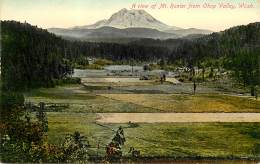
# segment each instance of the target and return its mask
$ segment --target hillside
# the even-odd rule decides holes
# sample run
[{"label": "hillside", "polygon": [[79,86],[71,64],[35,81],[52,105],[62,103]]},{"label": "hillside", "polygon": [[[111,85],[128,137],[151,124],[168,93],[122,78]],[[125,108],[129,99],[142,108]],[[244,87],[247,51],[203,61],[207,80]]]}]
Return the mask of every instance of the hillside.
[{"label": "hillside", "polygon": [[[191,66],[196,66],[206,61],[221,59],[222,62],[220,67],[225,67],[229,69],[234,69],[239,66],[241,68],[251,68],[253,78],[259,73],[259,56],[260,34],[260,23],[253,23],[246,26],[240,26],[231,28],[219,33],[215,33],[205,36],[193,39],[172,39],[161,41],[162,40],[144,39],[126,44],[106,43],[96,43],[73,41],[68,41],[49,33],[45,30],[32,26],[27,23],[21,23],[13,21],[1,21],[2,31],[2,41],[3,45],[2,58],[2,78],[7,90],[9,85],[15,88],[24,88],[36,86],[45,86],[52,85],[56,79],[60,79],[70,72],[67,65],[82,62],[83,58],[89,56],[99,58],[104,58],[116,61],[123,61],[128,62],[132,60],[142,62],[156,62],[163,58],[170,64],[182,63],[182,65]],[[238,72],[239,76],[245,76],[246,72]],[[251,83],[258,80],[255,79],[244,83]],[[240,65],[247,62],[249,66]],[[16,81],[21,81],[21,83],[16,83]]]},{"label": "hillside", "polygon": [[257,23],[252,23],[247,25],[239,26],[234,27],[218,33],[215,33],[192,40],[186,42],[182,45],[175,51],[173,51],[172,57],[183,58],[188,58],[192,60],[198,60],[205,57],[215,58],[222,57],[229,57],[234,55],[242,49],[247,48],[253,50],[260,46],[260,22],[255,22]]},{"label": "hillside", "polygon": [[53,85],[54,81],[60,79],[69,74],[71,70],[67,64],[63,60],[65,53],[61,47],[65,44],[64,40],[54,35],[47,32],[47,30],[40,29],[31,25],[27,23],[21,23],[13,21],[1,21],[2,37],[2,72],[1,77],[3,90],[16,90],[25,89],[30,87],[49,86]]}]

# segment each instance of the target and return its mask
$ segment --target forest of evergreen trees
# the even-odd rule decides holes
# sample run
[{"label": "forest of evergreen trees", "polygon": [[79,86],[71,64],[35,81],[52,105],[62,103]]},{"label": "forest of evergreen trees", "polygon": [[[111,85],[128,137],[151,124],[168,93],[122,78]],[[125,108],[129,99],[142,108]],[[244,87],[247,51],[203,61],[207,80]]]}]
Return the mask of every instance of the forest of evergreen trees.
[{"label": "forest of evergreen trees", "polygon": [[26,23],[22,23],[14,21],[1,21],[2,37],[2,72],[1,76],[2,82],[2,89],[11,91],[16,90],[23,90],[28,88],[44,86],[46,87],[55,85],[55,81],[63,78],[68,74],[72,73],[71,64],[86,56],[91,56],[101,58],[105,58],[113,60],[127,60],[134,59],[138,61],[156,60],[162,56],[166,56],[170,54],[169,50],[164,48],[158,47],[157,48],[138,45],[124,45],[109,43],[92,43],[76,41],[68,41],[47,32],[47,30],[41,29]]},{"label": "forest of evergreen trees", "polygon": [[2,90],[7,91],[14,91],[21,90],[33,87],[45,86],[46,87],[50,86],[56,80],[60,79],[64,77],[71,72],[71,69],[64,59],[64,54],[61,47],[63,40],[49,33],[45,30],[40,29],[32,26],[26,23],[22,23],[11,21],[1,22],[2,36],[2,47],[1,66],[2,72],[1,74]]},{"label": "forest of evergreen trees", "polygon": [[168,60],[170,63],[174,63],[178,62],[190,67],[195,67],[193,66],[201,67],[205,63],[211,63],[212,66],[216,68],[224,68],[233,72],[234,77],[245,85],[248,85],[253,87],[260,84],[260,23],[252,23],[246,26],[238,26],[224,31],[219,33],[214,33],[195,40],[189,41],[186,42],[173,51]]},{"label": "forest of evergreen trees", "polygon": [[77,62],[84,57],[106,58],[115,61],[130,61],[130,60],[142,62],[156,62],[162,59],[166,60],[168,64],[173,64],[180,63],[184,66],[192,67],[197,66],[206,61],[221,59],[225,59],[218,63],[218,67],[224,67],[234,71],[235,76],[246,84],[254,85],[259,84],[259,56],[260,34],[260,23],[253,23],[246,26],[238,26],[219,33],[215,33],[196,39],[190,40],[186,39],[168,40],[162,41],[158,40],[146,39],[127,44],[107,43],[94,43],[79,41],[73,41],[65,40],[50,33],[43,29],[38,28],[27,23],[23,23],[12,21],[1,21],[2,35],[2,86],[4,90],[15,90],[24,89],[32,87],[45,86],[51,86],[55,85],[56,81],[63,78],[72,73],[71,67],[73,63]]}]

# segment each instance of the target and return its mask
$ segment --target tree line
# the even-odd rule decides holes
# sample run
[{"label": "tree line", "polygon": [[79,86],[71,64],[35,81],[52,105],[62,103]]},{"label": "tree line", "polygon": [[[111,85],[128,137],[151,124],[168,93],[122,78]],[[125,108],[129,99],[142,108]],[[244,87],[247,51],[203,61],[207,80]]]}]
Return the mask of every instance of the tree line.
[{"label": "tree line", "polygon": [[62,40],[54,35],[49,33],[45,30],[32,26],[26,23],[22,23],[11,21],[1,21],[2,37],[2,43],[1,66],[1,74],[2,90],[7,91],[14,91],[23,90],[28,88],[39,87],[43,86],[48,87],[57,80],[62,78],[71,73],[71,69],[67,62],[64,59],[64,55],[60,46]]},{"label": "tree line", "polygon": [[168,64],[177,64],[188,67],[202,66],[209,61],[213,61],[214,65],[218,67],[224,67],[233,71],[235,77],[246,85],[259,84],[259,65],[260,23],[254,23],[244,26],[239,26],[217,33],[215,33],[195,39],[164,40],[164,41],[148,39],[144,39],[141,41],[135,41],[127,44],[109,43],[96,43],[80,41],[73,41],[65,40],[43,29],[38,28],[27,23],[23,23],[12,21],[1,21],[2,35],[2,88],[6,90],[13,90],[24,89],[32,87],[47,86],[53,86],[56,82],[72,73],[72,65],[76,63],[80,63],[82,58],[92,57],[108,59],[114,61],[121,61],[124,63],[136,61],[141,62],[157,62],[163,60]]},{"label": "tree line", "polygon": [[243,83],[245,87],[247,85],[253,87],[260,85],[260,23],[252,23],[245,26],[238,26],[218,33],[214,33],[210,35],[205,36],[198,39],[186,42],[173,51],[168,60],[168,62],[173,63],[181,63],[186,66],[191,67],[197,66],[198,68],[202,68],[209,63],[211,67],[218,68],[224,68],[232,72],[233,77],[239,82]]},{"label": "tree line", "polygon": [[2,37],[2,53],[1,62],[2,64],[1,69],[2,90],[13,91],[36,87],[46,87],[55,85],[59,79],[66,77],[72,73],[72,67],[73,63],[82,62],[78,59],[89,56],[100,58],[104,58],[116,61],[127,61],[131,59],[138,61],[151,61],[170,54],[169,50],[162,47],[150,47],[139,45],[125,45],[110,43],[93,43],[77,41],[71,41],[65,40],[43,29],[31,25],[27,23],[22,23],[14,21],[1,21]]}]

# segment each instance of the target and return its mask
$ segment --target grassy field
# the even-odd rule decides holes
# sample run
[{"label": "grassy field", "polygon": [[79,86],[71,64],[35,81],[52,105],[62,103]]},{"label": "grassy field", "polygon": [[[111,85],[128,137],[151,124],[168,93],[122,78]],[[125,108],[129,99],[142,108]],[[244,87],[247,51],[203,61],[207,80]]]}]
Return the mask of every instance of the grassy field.
[{"label": "grassy field", "polygon": [[98,94],[94,93],[90,90],[80,85],[73,85],[69,86],[63,86],[54,88],[46,89],[42,89],[34,90],[25,94],[26,96],[26,100],[31,102],[38,103],[42,101],[48,103],[64,103],[69,104],[69,108],[63,111],[70,112],[87,112],[91,113],[114,112],[118,113],[119,112],[260,112],[260,101],[255,100],[243,97],[226,95],[220,94],[198,94],[194,95],[186,94],[133,94],[113,93],[102,94]]},{"label": "grassy field", "polygon": [[[141,151],[141,157],[160,157],[187,158],[199,157],[226,158],[239,157],[260,158],[260,123],[140,123],[135,126],[131,126],[131,124],[106,124],[96,123],[97,115],[98,112],[148,112],[244,112],[259,112],[260,108],[258,101],[242,97],[219,94],[198,94],[194,95],[188,94],[127,94],[120,93],[114,94],[109,90],[105,90],[98,94],[96,92],[81,85],[67,85],[54,88],[33,90],[24,94],[27,102],[38,103],[42,101],[48,103],[58,103],[69,104],[69,107],[56,112],[47,112],[49,124],[48,139],[49,143],[61,144],[66,135],[78,131],[87,137],[91,145],[88,153],[93,156],[105,156],[105,147],[111,140],[115,134],[115,130],[121,125],[124,129],[126,138],[126,142],[123,148],[123,156],[129,156],[128,150],[132,146]],[[97,144],[101,145],[99,150]]]},{"label": "grassy field", "polygon": [[174,157],[178,158],[189,157],[216,157],[220,158],[243,157],[252,157],[250,158],[260,157],[260,123],[165,123],[147,124],[145,123],[139,124],[135,127],[131,126],[128,124],[95,124],[96,114],[71,113],[61,112],[60,113],[48,112],[49,124],[49,130],[48,134],[49,142],[59,144],[63,141],[64,136],[69,133],[72,133],[77,130],[87,137],[90,142],[91,146],[89,153],[92,155],[97,155],[97,147],[99,141],[101,146],[98,152],[99,156],[103,156],[105,152],[105,147],[111,140],[115,133],[113,130],[117,130],[120,125],[124,128],[126,138],[126,142],[123,148],[124,156],[129,156],[128,151],[131,146],[132,146],[141,151],[142,157]]},{"label": "grassy field", "polygon": [[131,103],[115,100],[93,94],[88,90],[81,86],[80,85],[76,86],[65,86],[47,89],[41,89],[33,90],[30,92],[25,94],[26,96],[26,100],[35,103],[43,102],[50,103],[60,103],[69,104],[69,108],[63,109],[63,112],[70,112],[74,113],[81,112],[79,113],[85,112],[89,113],[106,112],[157,112],[157,109],[149,108],[139,105]]},{"label": "grassy field", "polygon": [[181,94],[183,95],[177,94],[100,94],[103,96],[112,99],[135,104],[140,105],[146,107],[155,108],[162,112],[260,112],[260,102],[258,101],[240,97],[232,96],[217,94],[207,94],[189,95]]}]

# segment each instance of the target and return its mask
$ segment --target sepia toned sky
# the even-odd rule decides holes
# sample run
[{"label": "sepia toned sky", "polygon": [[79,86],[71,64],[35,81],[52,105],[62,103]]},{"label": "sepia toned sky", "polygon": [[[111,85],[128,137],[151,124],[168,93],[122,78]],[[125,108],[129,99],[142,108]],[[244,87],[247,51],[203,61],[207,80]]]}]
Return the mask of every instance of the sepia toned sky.
[{"label": "sepia toned sky", "polygon": [[[166,24],[183,28],[196,28],[207,29],[215,31],[220,31],[236,25],[247,24],[253,22],[260,22],[260,0],[0,0],[0,16],[1,20],[14,20],[23,22],[25,21],[33,25],[36,25],[43,28],[58,27],[68,27],[92,24],[99,20],[107,19],[114,13],[123,8],[131,9],[132,4],[145,4],[149,6],[156,4],[158,8],[152,9],[150,8],[145,10],[152,15],[152,16]],[[185,8],[179,9],[173,9],[169,8],[171,3],[176,4],[183,4],[187,5],[192,4],[200,4],[202,7],[206,3],[212,5],[221,3],[235,5],[242,3],[252,4],[254,8],[238,8],[234,9],[226,8],[225,9],[216,7],[215,9],[205,8],[195,8],[189,9]],[[162,9],[158,9],[161,3],[167,4],[168,8]]]}]

